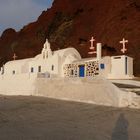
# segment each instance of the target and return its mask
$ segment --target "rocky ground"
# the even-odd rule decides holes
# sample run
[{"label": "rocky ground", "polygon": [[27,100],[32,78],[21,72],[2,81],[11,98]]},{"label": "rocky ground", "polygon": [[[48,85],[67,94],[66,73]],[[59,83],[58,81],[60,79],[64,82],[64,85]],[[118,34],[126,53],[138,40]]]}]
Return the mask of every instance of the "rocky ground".
[{"label": "rocky ground", "polygon": [[51,99],[41,97],[37,97],[29,96],[31,97],[15,96],[1,96],[0,99],[0,140],[140,140],[140,109],[132,109],[124,108],[124,109],[108,107],[98,106],[90,104],[63,101]]}]

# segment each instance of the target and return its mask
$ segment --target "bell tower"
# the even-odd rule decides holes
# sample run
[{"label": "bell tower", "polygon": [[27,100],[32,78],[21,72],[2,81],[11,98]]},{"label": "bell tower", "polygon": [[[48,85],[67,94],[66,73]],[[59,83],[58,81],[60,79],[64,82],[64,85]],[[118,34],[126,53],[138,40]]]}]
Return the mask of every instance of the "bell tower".
[{"label": "bell tower", "polygon": [[44,46],[42,50],[42,55],[43,59],[46,59],[52,56],[52,52],[49,41],[48,40],[47,38],[46,41],[44,44]]}]

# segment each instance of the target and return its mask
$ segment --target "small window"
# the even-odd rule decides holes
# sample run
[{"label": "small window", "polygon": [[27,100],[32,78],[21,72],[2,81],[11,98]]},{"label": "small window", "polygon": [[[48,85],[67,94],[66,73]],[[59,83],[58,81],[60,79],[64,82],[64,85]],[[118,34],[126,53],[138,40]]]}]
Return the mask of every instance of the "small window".
[{"label": "small window", "polygon": [[15,74],[15,70],[13,70],[12,74],[14,75]]},{"label": "small window", "polygon": [[41,72],[41,66],[38,66],[38,72]]},{"label": "small window", "polygon": [[114,57],[114,59],[121,59],[121,57]]},{"label": "small window", "polygon": [[34,68],[32,66],[31,68],[31,73],[35,72],[34,71]]},{"label": "small window", "polygon": [[100,64],[100,68],[103,69],[105,69],[105,64]]},{"label": "small window", "polygon": [[52,72],[54,69],[54,65],[52,65]]}]

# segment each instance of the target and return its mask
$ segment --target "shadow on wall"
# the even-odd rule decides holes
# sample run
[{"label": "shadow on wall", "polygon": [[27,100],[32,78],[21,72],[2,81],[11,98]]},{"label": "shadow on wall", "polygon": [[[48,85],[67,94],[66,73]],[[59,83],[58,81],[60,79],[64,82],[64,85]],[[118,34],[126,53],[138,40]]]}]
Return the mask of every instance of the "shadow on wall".
[{"label": "shadow on wall", "polygon": [[110,140],[128,140],[128,128],[129,124],[125,117],[123,113],[121,114],[120,115],[116,123],[116,125],[114,129],[113,128],[112,139]]}]

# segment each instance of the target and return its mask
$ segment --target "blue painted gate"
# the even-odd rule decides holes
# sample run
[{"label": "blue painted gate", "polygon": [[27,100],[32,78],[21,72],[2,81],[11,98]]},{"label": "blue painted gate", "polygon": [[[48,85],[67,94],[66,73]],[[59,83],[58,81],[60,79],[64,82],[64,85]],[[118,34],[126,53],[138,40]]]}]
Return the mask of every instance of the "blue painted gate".
[{"label": "blue painted gate", "polygon": [[79,77],[85,77],[85,67],[86,66],[83,65],[79,66]]}]

